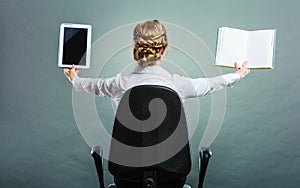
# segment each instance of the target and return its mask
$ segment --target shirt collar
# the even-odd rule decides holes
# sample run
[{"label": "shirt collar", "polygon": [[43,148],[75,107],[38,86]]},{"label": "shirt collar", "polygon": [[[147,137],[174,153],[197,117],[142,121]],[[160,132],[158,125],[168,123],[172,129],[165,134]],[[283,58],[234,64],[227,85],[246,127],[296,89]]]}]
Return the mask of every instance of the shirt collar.
[{"label": "shirt collar", "polygon": [[160,66],[158,65],[146,66],[136,65],[134,69],[133,73],[138,74],[148,74],[146,73],[153,74],[170,74],[170,73]]}]

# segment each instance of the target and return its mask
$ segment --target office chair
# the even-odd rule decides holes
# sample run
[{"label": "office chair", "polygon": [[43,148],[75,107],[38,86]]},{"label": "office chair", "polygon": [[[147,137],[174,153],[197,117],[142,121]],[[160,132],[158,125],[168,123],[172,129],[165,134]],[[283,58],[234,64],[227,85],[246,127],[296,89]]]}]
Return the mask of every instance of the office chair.
[{"label": "office chair", "polygon": [[[183,107],[179,97],[177,93],[168,87],[155,85],[143,85],[134,87],[126,92],[123,96],[119,104],[115,118],[110,149],[110,155],[108,163],[109,172],[114,176],[115,181],[126,182],[130,187],[153,188],[162,188],[170,182],[186,178],[191,169],[191,160],[186,119]],[[94,159],[100,186],[100,188],[105,188],[104,183],[102,154],[101,147],[93,147],[91,153]],[[212,154],[209,148],[204,148],[200,153],[200,167],[198,188],[202,188],[208,161]],[[138,150],[132,155],[131,151],[122,148],[119,143],[136,148],[145,148],[155,146],[150,152],[142,149]],[[132,156],[137,164],[124,164],[120,161],[128,159]],[[166,152],[172,148],[176,148],[176,146],[180,146],[172,155],[164,157]],[[163,145],[164,142],[172,137],[172,145]],[[157,162],[148,163],[153,159],[157,159]],[[109,188],[114,188],[117,186],[113,184]],[[191,186],[181,184],[185,188]]]}]

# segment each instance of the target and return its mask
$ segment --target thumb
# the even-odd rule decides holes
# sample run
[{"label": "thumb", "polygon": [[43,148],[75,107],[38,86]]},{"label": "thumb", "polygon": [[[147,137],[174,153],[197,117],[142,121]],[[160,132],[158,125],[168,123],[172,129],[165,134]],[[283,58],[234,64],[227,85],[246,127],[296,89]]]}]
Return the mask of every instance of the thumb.
[{"label": "thumb", "polygon": [[239,70],[238,63],[236,61],[234,64],[236,72],[237,71]]}]

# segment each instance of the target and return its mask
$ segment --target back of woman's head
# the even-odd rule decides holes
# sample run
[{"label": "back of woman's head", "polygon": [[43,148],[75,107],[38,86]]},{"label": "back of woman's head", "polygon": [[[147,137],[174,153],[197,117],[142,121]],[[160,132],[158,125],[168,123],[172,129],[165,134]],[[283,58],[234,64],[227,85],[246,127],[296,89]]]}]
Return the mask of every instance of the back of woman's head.
[{"label": "back of woman's head", "polygon": [[166,30],[164,26],[157,20],[150,20],[137,24],[137,25],[134,29],[133,35],[134,45],[133,53],[134,59],[135,60],[137,61],[139,65],[146,66],[155,64],[156,62],[160,60],[164,50],[165,50],[168,45]]}]

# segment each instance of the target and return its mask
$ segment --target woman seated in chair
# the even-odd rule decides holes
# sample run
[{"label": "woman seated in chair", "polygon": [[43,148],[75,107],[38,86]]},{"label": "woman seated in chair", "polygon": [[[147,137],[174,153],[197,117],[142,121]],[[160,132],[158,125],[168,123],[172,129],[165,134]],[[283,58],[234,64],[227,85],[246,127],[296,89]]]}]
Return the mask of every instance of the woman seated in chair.
[{"label": "woman seated in chair", "polygon": [[[129,74],[120,73],[113,77],[109,78],[80,78],[78,75],[79,70],[75,69],[75,65],[70,69],[64,69],[64,73],[72,83],[76,91],[83,91],[101,96],[109,97],[118,103],[125,92],[132,87],[139,85],[159,85],[166,86],[176,91],[181,99],[200,97],[219,90],[227,86],[231,86],[250,72],[250,69],[247,68],[247,61],[244,62],[241,68],[238,68],[235,63],[236,72],[222,75],[211,78],[198,78],[194,79],[176,74],[171,74],[160,66],[162,57],[168,47],[168,41],[165,27],[157,20],[148,20],[136,25],[133,32],[133,39],[134,43],[133,52],[133,57],[137,64],[134,70]],[[168,183],[172,188],[184,186],[185,178]],[[116,180],[117,186],[124,187],[128,187],[127,182],[124,182]]]},{"label": "woman seated in chair", "polygon": [[182,99],[198,97],[208,94],[221,89],[227,86],[231,86],[250,72],[250,69],[247,68],[247,62],[244,62],[242,67],[238,68],[236,63],[236,72],[223,75],[211,78],[199,78],[193,79],[175,74],[171,74],[161,67],[160,65],[162,57],[168,46],[168,41],[165,27],[157,20],[151,20],[140,23],[134,28],[133,37],[134,42],[133,55],[134,59],[137,63],[137,65],[132,73],[126,75],[121,73],[111,78],[80,78],[78,75],[78,70],[74,66],[70,69],[64,69],[64,73],[71,81],[76,91],[83,91],[101,96],[110,97],[117,101],[119,101],[125,91],[137,85],[151,84],[158,85],[163,85],[171,88],[176,91]]}]

